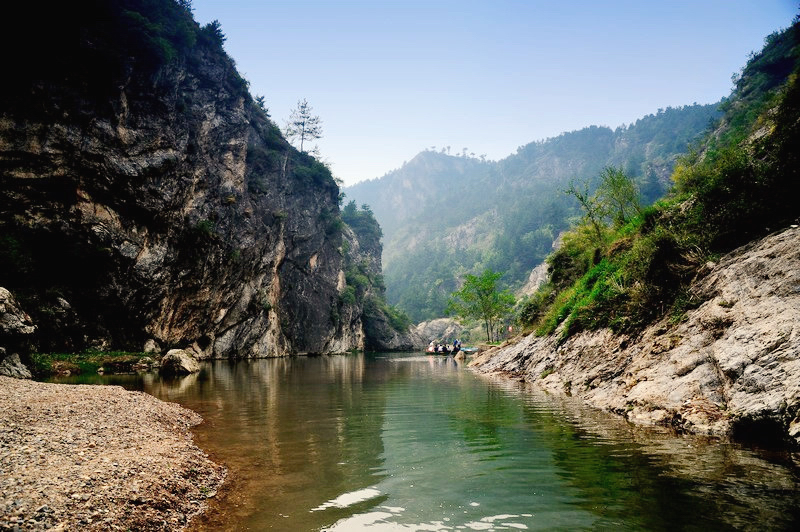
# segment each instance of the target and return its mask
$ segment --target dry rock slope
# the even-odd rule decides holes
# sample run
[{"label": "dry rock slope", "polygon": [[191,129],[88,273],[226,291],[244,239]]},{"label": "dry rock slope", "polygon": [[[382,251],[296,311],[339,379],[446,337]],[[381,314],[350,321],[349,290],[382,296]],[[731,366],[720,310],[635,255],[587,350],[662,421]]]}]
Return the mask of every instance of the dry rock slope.
[{"label": "dry rock slope", "polygon": [[608,330],[581,333],[560,344],[555,337],[526,336],[517,343],[488,351],[473,361],[472,366],[482,372],[501,373],[534,382],[548,390],[577,396],[594,406],[620,414],[637,423],[669,425],[693,433],[800,442],[800,228],[794,226],[729,253],[692,287],[693,296],[704,302],[675,326],[666,318],[633,337],[614,334]]}]

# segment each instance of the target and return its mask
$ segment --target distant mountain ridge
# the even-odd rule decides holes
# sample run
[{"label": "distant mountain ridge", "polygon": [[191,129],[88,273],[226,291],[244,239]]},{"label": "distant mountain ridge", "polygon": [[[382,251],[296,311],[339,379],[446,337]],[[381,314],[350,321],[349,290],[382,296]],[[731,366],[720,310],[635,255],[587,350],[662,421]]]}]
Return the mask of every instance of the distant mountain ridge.
[{"label": "distant mountain ridge", "polygon": [[638,182],[644,201],[652,202],[668,188],[670,175],[676,159],[721,116],[717,104],[695,105],[662,109],[629,125],[615,128],[592,126],[520,147],[515,154],[496,162],[446,154],[429,150],[422,152],[401,167],[380,178],[360,183],[344,189],[348,198],[371,207],[384,232],[384,271],[389,302],[401,307],[416,321],[443,316],[448,294],[457,288],[458,276],[487,267],[506,273],[502,281],[514,287],[522,285],[530,273],[549,253],[558,234],[569,226],[569,219],[576,215],[576,205],[563,192],[571,181],[592,185],[603,167],[613,165],[622,168]]}]

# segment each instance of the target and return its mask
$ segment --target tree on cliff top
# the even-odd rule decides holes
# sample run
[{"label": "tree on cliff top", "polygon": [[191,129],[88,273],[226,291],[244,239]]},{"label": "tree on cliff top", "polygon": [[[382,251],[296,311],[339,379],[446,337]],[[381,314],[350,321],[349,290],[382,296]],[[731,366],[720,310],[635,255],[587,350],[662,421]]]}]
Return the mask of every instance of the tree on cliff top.
[{"label": "tree on cliff top", "polygon": [[468,274],[461,289],[454,292],[451,296],[448,308],[449,313],[455,314],[462,319],[479,319],[483,321],[487,337],[489,342],[498,322],[511,311],[515,303],[514,297],[508,290],[498,291],[496,285],[497,280],[501,277],[502,273],[495,272],[488,268],[479,276]]},{"label": "tree on cliff top", "polygon": [[361,245],[365,247],[375,248],[380,250],[381,245],[380,240],[383,234],[380,226],[375,218],[374,214],[368,205],[363,204],[360,210],[356,205],[355,201],[350,201],[341,211],[342,220],[354,231]]},{"label": "tree on cliff top", "polygon": [[304,142],[312,140],[322,138],[322,130],[321,121],[319,116],[311,115],[312,108],[305,98],[298,101],[296,108],[292,110],[289,120],[286,122],[285,131],[286,137],[290,139],[299,139],[300,143],[299,151],[304,152]]}]

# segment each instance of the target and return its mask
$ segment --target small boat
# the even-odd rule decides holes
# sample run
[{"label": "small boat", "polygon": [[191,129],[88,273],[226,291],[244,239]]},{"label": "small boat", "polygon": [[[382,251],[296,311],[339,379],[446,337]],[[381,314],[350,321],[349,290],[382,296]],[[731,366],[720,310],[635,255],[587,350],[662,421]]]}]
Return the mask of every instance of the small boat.
[{"label": "small boat", "polygon": [[459,352],[459,347],[454,348],[448,345],[429,345],[426,350],[426,353],[430,354],[443,355],[454,355]]}]

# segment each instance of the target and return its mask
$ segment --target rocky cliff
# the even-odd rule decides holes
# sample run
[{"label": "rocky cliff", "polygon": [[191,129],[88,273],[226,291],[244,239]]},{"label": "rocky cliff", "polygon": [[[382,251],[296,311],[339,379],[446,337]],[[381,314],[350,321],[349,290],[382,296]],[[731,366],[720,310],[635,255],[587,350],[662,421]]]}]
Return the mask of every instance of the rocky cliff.
[{"label": "rocky cliff", "polygon": [[43,12],[21,26],[35,25],[43,41],[17,52],[15,76],[4,84],[0,108],[0,284],[12,290],[37,324],[40,349],[82,349],[88,347],[139,349],[151,338],[163,348],[194,346],[196,353],[212,357],[241,357],[337,352],[363,347],[359,302],[348,305],[341,300],[343,259],[337,185],[324,165],[288,145],[262,105],[255,102],[222,46],[224,38],[217,24],[199,28],[182,2],[97,1],[68,12]]},{"label": "rocky cliff", "polygon": [[360,314],[350,314],[341,318],[346,323],[351,323],[350,330],[364,331],[360,342],[367,351],[410,351],[423,349],[425,344],[411,327],[409,322],[394,309],[388,306],[385,301],[385,287],[383,283],[381,254],[382,250],[381,237],[381,229],[370,210],[359,210],[352,201],[342,212],[343,219],[349,224],[344,233],[345,239],[342,247],[345,270],[341,276],[342,300],[346,302],[351,298],[363,307],[364,312]]},{"label": "rocky cliff", "polygon": [[800,443],[800,228],[795,226],[738,249],[724,256],[717,264],[707,264],[706,274],[690,288],[694,297],[703,303],[676,325],[665,319],[651,326],[635,337],[613,334],[608,330],[581,333],[560,344],[556,337],[527,336],[515,344],[490,350],[470,363],[480,371],[505,374],[535,383],[552,392],[576,396],[599,408],[617,413],[636,423],[666,425],[691,432],[716,435],[733,435],[744,439],[786,440]]}]

